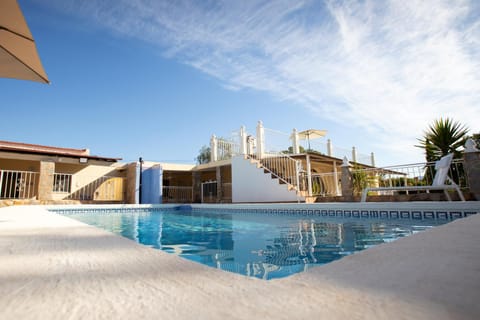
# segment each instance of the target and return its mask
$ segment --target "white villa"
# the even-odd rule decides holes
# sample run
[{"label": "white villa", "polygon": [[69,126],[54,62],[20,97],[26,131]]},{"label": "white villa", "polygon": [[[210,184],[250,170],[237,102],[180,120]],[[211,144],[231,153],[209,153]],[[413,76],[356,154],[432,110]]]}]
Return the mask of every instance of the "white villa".
[{"label": "white villa", "polygon": [[[401,167],[386,169],[375,168],[374,154],[361,157],[363,164],[358,160],[355,148],[349,153],[350,162],[343,159],[346,154],[334,156],[330,138],[326,142],[324,153],[314,150],[302,148],[299,142],[301,133],[294,129],[291,134],[286,136],[286,142],[280,150],[272,148],[266,131],[270,134],[273,130],[264,128],[263,123],[259,120],[255,134],[249,134],[242,126],[233,139],[218,138],[213,134],[210,143],[210,161],[202,164],[177,164],[142,161],[130,163],[121,163],[118,158],[105,157],[90,155],[88,149],[77,149],[52,147],[5,141],[0,141],[0,204],[73,202],[80,203],[231,203],[355,201],[353,197],[347,198],[342,181],[342,171],[350,173],[352,167],[362,173],[364,182],[371,186],[398,183],[405,185],[411,181],[418,182],[432,164],[417,164],[417,174],[412,175],[410,167],[406,174]],[[391,178],[385,180],[387,173]],[[350,178],[345,176],[344,183]],[[469,186],[461,185],[464,190]],[[347,192],[353,195],[353,189]],[[364,183],[359,188],[367,187]]]}]

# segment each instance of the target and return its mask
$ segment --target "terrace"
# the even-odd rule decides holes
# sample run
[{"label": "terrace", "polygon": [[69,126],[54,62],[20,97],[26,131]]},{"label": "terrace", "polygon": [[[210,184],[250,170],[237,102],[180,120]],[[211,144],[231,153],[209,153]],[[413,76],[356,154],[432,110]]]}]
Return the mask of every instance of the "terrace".
[{"label": "terrace", "polygon": [[474,215],[386,244],[372,248],[288,278],[267,282],[222,271],[182,259],[170,254],[139,245],[132,241],[53,213],[36,206],[23,207],[18,206],[0,209],[1,252],[5,252],[0,269],[2,275],[0,315],[3,319],[20,319],[40,318],[56,319],[69,318],[73,319],[102,317],[115,318],[142,318],[191,319],[193,314],[198,319],[245,319],[249,318],[276,319],[299,319],[314,318],[339,319],[476,319],[480,313],[480,307],[476,300],[480,293],[478,235],[480,215]]}]

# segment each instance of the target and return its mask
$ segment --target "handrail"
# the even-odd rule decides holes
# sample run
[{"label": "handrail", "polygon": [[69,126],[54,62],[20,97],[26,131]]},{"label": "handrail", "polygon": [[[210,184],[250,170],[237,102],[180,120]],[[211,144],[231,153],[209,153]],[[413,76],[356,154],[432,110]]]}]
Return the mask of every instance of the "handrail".
[{"label": "handrail", "polygon": [[300,162],[286,154],[274,153],[276,154],[266,154],[263,158],[259,159],[254,154],[247,155],[247,158],[253,160],[258,161],[262,168],[271,174],[272,176],[289,185],[296,190],[297,195],[300,190],[299,186],[300,184],[299,171],[300,173]]},{"label": "handrail", "polygon": [[[424,163],[416,163],[378,168],[370,168],[354,169],[352,172],[354,176],[354,184],[357,183],[357,192],[364,188],[373,184],[376,187],[414,186],[430,185],[435,174],[435,162],[426,162]],[[456,159],[452,161],[448,175],[453,178],[462,189],[468,188],[468,179],[466,179],[462,159]]]},{"label": "handrail", "polygon": [[[432,162],[420,162],[407,164],[395,165],[388,166],[382,167],[375,167],[369,168],[359,169],[357,170],[368,171],[400,171],[399,169],[407,168],[420,167],[434,167],[436,162],[434,161],[430,161]],[[452,165],[456,165],[463,164],[463,160],[461,159],[453,159],[451,163]]]}]

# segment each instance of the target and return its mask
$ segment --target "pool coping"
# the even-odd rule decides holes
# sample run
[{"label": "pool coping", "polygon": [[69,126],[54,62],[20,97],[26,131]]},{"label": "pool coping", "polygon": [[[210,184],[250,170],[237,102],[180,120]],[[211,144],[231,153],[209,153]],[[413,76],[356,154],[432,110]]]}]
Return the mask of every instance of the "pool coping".
[{"label": "pool coping", "polygon": [[480,201],[454,202],[431,202],[376,202],[360,203],[356,202],[346,203],[325,203],[303,204],[286,203],[254,204],[168,204],[118,205],[54,205],[44,206],[49,210],[60,213],[65,212],[106,212],[110,210],[129,210],[133,209],[140,210],[183,210],[221,212],[271,214],[296,214],[294,215],[352,218],[389,219],[412,220],[430,220],[451,221],[460,218],[464,218],[480,212]]},{"label": "pool coping", "polygon": [[[383,245],[366,250],[331,263],[284,279],[265,281],[245,277],[203,266],[145,246],[57,214],[46,211],[47,207],[37,206],[0,208],[0,247],[2,254],[0,269],[0,316],[4,319],[27,318],[106,318],[159,317],[170,319],[222,319],[228,317],[234,319],[260,318],[267,319],[321,318],[338,319],[414,319],[475,319],[480,313],[480,308],[477,299],[480,294],[480,256],[479,241],[480,215],[474,215]],[[440,209],[453,208],[444,201]],[[464,204],[460,207],[471,210],[471,206]],[[207,208],[203,205],[195,208]]]}]

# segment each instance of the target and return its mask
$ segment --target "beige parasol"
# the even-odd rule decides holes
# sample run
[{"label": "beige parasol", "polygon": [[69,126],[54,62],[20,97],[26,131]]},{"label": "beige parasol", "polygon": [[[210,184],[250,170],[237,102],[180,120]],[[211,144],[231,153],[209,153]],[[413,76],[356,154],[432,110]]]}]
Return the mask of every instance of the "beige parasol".
[{"label": "beige parasol", "polygon": [[327,134],[326,130],[310,129],[299,132],[298,135],[299,139],[306,140],[308,141],[308,148],[310,151],[310,139],[314,139],[318,138],[323,137]]},{"label": "beige parasol", "polygon": [[23,15],[19,6],[16,0],[0,0],[0,77],[11,78],[36,81],[44,83],[50,83],[44,70],[36,49],[35,43]]}]

